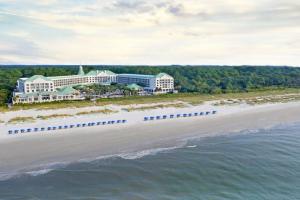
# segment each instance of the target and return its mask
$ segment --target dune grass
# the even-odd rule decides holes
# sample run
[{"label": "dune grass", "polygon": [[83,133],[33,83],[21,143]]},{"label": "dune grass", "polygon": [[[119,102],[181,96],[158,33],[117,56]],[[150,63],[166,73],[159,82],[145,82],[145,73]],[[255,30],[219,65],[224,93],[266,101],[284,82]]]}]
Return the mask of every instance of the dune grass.
[{"label": "dune grass", "polygon": [[64,114],[54,114],[52,115],[47,115],[43,116],[41,115],[37,116],[38,119],[47,120],[47,119],[58,118],[69,117],[74,115]]},{"label": "dune grass", "polygon": [[16,117],[11,119],[7,122],[10,123],[18,123],[29,122],[33,122],[36,120],[32,117]]},{"label": "dune grass", "polygon": [[96,114],[108,114],[115,113],[118,111],[114,111],[109,109],[101,109],[103,110],[99,110],[85,111],[76,113],[76,115],[81,115]]},{"label": "dune grass", "polygon": [[150,106],[133,107],[126,108],[122,109],[128,112],[137,111],[151,110],[153,109],[168,108],[172,107],[175,108],[181,108],[186,107],[186,105],[182,103],[177,103],[173,104],[162,104]]}]

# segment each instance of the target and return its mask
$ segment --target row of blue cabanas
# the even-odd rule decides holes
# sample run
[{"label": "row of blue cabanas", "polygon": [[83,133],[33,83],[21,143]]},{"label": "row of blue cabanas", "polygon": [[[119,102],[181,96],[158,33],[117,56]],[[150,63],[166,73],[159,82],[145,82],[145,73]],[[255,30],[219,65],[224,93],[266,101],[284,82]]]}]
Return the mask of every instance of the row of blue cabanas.
[{"label": "row of blue cabanas", "polygon": [[121,124],[125,123],[128,121],[124,119],[120,120],[116,120],[104,121],[95,122],[81,123],[68,125],[52,126],[37,128],[26,128],[13,130],[9,130],[8,133],[9,134],[27,133],[31,132],[48,131],[66,129],[70,129],[74,128],[87,127],[104,125]]},{"label": "row of blue cabanas", "polygon": [[200,112],[188,113],[175,114],[165,115],[152,116],[148,117],[149,116],[144,117],[144,121],[160,120],[163,119],[171,119],[185,117],[203,116],[212,115],[210,114],[214,115],[217,114],[217,111],[213,110],[213,111]]}]

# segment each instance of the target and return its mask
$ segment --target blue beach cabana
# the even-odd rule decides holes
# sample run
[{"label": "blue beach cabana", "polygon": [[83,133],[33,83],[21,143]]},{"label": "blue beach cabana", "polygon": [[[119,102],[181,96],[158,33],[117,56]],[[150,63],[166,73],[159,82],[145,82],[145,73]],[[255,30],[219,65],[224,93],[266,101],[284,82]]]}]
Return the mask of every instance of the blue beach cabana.
[{"label": "blue beach cabana", "polygon": [[121,120],[117,120],[117,123],[121,123],[122,121]]},{"label": "blue beach cabana", "polygon": [[163,119],[166,119],[167,117],[167,115],[163,115]]},{"label": "blue beach cabana", "polygon": [[80,127],[81,127],[81,124],[78,124],[75,126]]},{"label": "blue beach cabana", "polygon": [[38,128],[34,128],[34,130],[36,133],[39,129]]},{"label": "blue beach cabana", "polygon": [[19,132],[19,130],[14,130],[14,134],[18,134]]},{"label": "blue beach cabana", "polygon": [[211,113],[208,111],[207,110],[206,115],[209,115]]},{"label": "blue beach cabana", "polygon": [[126,120],[122,120],[122,123],[126,123],[128,121]]},{"label": "blue beach cabana", "polygon": [[53,128],[52,126],[52,130],[56,130],[56,129],[55,125]]},{"label": "blue beach cabana", "polygon": [[187,114],[183,114],[183,117],[187,117]]},{"label": "blue beach cabana", "polygon": [[154,120],[154,117],[150,117],[150,120]]},{"label": "blue beach cabana", "polygon": [[83,122],[82,127],[85,127],[87,125],[84,123]]},{"label": "blue beach cabana", "polygon": [[174,115],[172,114],[171,113],[170,118],[174,118]]},{"label": "blue beach cabana", "polygon": [[70,125],[70,128],[74,128],[74,125]]},{"label": "blue beach cabana", "polygon": [[102,125],[105,125],[106,124],[105,120],[103,123],[102,121]]},{"label": "blue beach cabana", "polygon": [[66,125],[65,124],[64,129],[67,129],[69,127]]},{"label": "blue beach cabana", "polygon": [[8,134],[12,134],[13,132],[14,131],[10,130],[9,129]]},{"label": "blue beach cabana", "polygon": [[46,129],[44,128],[39,129],[42,131],[43,131]]},{"label": "blue beach cabana", "polygon": [[214,110],[212,113],[212,114],[216,114],[218,112]]},{"label": "blue beach cabana", "polygon": [[160,116],[156,116],[156,118],[158,121],[161,117]]},{"label": "blue beach cabana", "polygon": [[144,117],[144,121],[148,121],[149,118],[148,117]]},{"label": "blue beach cabana", "polygon": [[203,115],[205,114],[202,112],[200,112],[201,117]]},{"label": "blue beach cabana", "polygon": [[176,116],[177,118],[181,117],[181,114],[177,114]]},{"label": "blue beach cabana", "polygon": [[47,130],[51,130],[51,127],[48,127]]},{"label": "blue beach cabana", "polygon": [[31,132],[31,130],[33,129],[29,128],[28,127],[27,132]]},{"label": "blue beach cabana", "polygon": [[189,113],[188,116],[191,117],[192,117],[192,113]]},{"label": "blue beach cabana", "polygon": [[58,129],[62,129],[62,126],[58,126]]},{"label": "blue beach cabana", "polygon": [[21,133],[24,133],[26,131],[23,129],[21,129]]},{"label": "blue beach cabana", "polygon": [[101,125],[103,123],[101,122],[97,122],[97,125]]},{"label": "blue beach cabana", "polygon": [[194,113],[194,116],[198,116],[198,113]]}]

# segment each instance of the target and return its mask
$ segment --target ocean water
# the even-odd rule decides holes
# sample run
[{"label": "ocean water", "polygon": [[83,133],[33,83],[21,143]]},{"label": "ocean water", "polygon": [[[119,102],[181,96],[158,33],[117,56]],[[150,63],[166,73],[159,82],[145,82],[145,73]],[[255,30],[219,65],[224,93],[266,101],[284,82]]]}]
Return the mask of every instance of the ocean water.
[{"label": "ocean water", "polygon": [[239,133],[191,140],[182,147],[155,149],[105,158],[62,166],[52,169],[46,169],[16,176],[12,178],[0,181],[0,199],[7,200],[18,199],[23,200],[30,199],[34,200],[61,199],[73,200],[88,199],[123,199],[134,200],[151,199],[184,200],[196,199],[213,200],[300,200],[300,124],[294,125],[277,127],[267,130],[248,131]]}]

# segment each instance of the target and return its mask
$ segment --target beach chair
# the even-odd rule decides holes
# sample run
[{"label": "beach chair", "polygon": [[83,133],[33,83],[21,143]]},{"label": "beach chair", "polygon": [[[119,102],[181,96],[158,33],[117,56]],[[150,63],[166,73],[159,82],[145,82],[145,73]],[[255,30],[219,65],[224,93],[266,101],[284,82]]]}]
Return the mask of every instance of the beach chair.
[{"label": "beach chair", "polygon": [[144,117],[144,121],[148,121],[148,117]]},{"label": "beach chair", "polygon": [[173,113],[171,116],[170,114],[170,118],[174,118],[174,117]]},{"label": "beach chair", "polygon": [[13,132],[14,131],[10,130],[9,129],[8,134],[12,134]]},{"label": "beach chair", "polygon": [[216,114],[218,112],[214,110],[212,113],[212,114]]},{"label": "beach chair", "polygon": [[122,123],[126,123],[128,121],[126,120],[122,120]]}]

